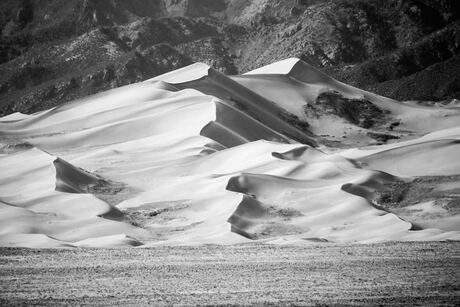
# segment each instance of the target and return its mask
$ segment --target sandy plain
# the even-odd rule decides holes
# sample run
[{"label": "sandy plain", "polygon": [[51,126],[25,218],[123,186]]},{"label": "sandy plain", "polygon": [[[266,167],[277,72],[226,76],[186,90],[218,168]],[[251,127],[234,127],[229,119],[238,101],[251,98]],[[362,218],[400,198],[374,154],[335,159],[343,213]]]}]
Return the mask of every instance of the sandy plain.
[{"label": "sandy plain", "polygon": [[153,248],[89,249],[44,249],[0,248],[0,305],[200,305],[267,305],[312,306],[357,305],[416,306],[458,306],[460,302],[460,242],[414,242],[394,243],[356,244],[309,243],[302,246],[262,244],[244,244],[228,246],[209,245],[195,246],[160,246]]}]

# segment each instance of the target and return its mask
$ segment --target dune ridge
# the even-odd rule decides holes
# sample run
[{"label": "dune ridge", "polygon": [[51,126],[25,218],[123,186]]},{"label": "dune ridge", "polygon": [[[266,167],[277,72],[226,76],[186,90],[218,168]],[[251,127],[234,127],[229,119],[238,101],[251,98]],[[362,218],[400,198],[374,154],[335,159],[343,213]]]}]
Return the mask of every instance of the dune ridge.
[{"label": "dune ridge", "polygon": [[205,64],[197,63],[170,73],[153,78],[152,80],[159,80],[171,83],[174,87],[182,89],[192,88],[209,95],[216,97],[225,102],[238,108],[260,122],[282,134],[286,135],[298,141],[314,146],[316,145],[308,128],[308,123],[300,121],[298,118],[290,116],[279,106],[271,100],[268,100],[246,87],[239,84],[223,74]]},{"label": "dune ridge", "polygon": [[[454,124],[460,113],[458,109],[440,106],[422,106],[397,102],[341,84],[297,59],[289,59],[240,76],[226,76],[203,64],[196,64],[146,81],[112,90],[31,115],[14,114],[0,119],[0,245],[32,247],[112,247],[199,244],[232,244],[258,240],[265,243],[358,242],[379,242],[391,240],[460,240],[460,229],[454,228],[448,231],[432,228],[415,227],[410,221],[379,205],[375,199],[394,182],[416,176],[460,174],[456,159],[458,130]],[[357,103],[364,98],[387,111],[390,120],[398,118],[400,129],[412,129],[411,139],[358,149],[342,149],[328,145],[321,133],[351,130],[358,142],[351,137],[344,144],[371,145],[366,133],[370,131],[329,113],[317,118],[301,112],[306,104],[315,104],[319,94],[333,89]],[[434,119],[447,118],[446,123],[433,125],[431,134],[421,137],[430,124],[414,125],[422,118],[428,118],[434,114]]]},{"label": "dune ridge", "polygon": [[[369,145],[375,132],[390,135],[398,139],[406,140],[436,131],[458,127],[460,120],[458,109],[453,105],[426,105],[415,102],[401,102],[374,94],[340,82],[332,78],[310,65],[296,58],[290,58],[246,73],[238,76],[230,76],[233,80],[280,106],[309,124],[309,130],[316,135],[326,136],[329,141],[344,144],[350,147]],[[327,100],[328,96],[339,97],[343,100],[348,101],[353,108],[347,107],[344,114],[336,114],[330,110],[331,106],[323,104],[323,97]],[[374,111],[372,121],[366,121],[365,127],[357,127],[356,123],[350,122],[349,115],[353,117],[358,116],[360,110],[364,111],[373,105]]]}]

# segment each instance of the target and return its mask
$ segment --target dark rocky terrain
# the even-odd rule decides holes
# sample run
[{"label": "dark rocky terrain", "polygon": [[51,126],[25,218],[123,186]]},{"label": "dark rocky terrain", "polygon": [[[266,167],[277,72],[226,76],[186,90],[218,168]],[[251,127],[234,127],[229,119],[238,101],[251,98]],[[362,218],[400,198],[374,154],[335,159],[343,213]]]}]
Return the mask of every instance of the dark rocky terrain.
[{"label": "dark rocky terrain", "polygon": [[292,56],[299,57],[344,82],[400,100],[427,100],[442,101],[460,97],[460,2],[452,0],[250,0],[69,0],[3,0],[0,4],[0,116],[17,111],[28,113],[37,111],[107,89],[143,80],[197,61],[204,62],[227,74],[241,73]]}]

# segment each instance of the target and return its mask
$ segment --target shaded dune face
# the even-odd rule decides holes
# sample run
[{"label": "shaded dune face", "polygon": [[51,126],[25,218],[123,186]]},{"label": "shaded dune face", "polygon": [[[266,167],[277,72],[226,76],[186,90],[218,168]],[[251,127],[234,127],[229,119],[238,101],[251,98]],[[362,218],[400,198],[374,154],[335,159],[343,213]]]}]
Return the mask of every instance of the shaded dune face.
[{"label": "shaded dune face", "polygon": [[[390,240],[440,240],[460,238],[452,199],[437,207],[436,203],[422,205],[423,210],[442,211],[450,227],[428,227],[441,222],[420,223],[421,227],[414,227],[407,211],[402,219],[390,205],[394,198],[386,196],[394,186],[406,186],[417,180],[414,176],[448,176],[460,174],[457,157],[460,132],[452,127],[460,111],[441,107],[416,107],[385,99],[339,83],[297,59],[289,59],[242,76],[227,77],[203,64],[197,64],[139,83],[113,90],[30,115],[16,113],[0,119],[0,245],[35,247],[113,247],[168,244],[233,244],[257,240],[264,242],[380,242]],[[349,97],[363,97],[401,119],[399,126],[424,131],[429,123],[414,125],[437,113],[435,120],[445,116],[448,122],[445,126],[436,123],[436,131],[420,138],[376,146],[346,150],[324,146],[317,129],[341,130],[353,126],[337,117],[302,118],[292,112],[302,110],[304,104],[313,103],[319,94],[332,88]],[[445,190],[452,196],[455,192],[456,176],[444,180],[436,188],[438,192],[421,194],[438,197]],[[365,129],[353,125],[356,138],[366,144]],[[403,190],[399,199],[408,203]],[[427,186],[428,179],[418,185]],[[410,201],[417,197],[409,194]]]},{"label": "shaded dune face", "polygon": [[102,180],[95,176],[83,170],[77,168],[63,160],[58,158],[52,162],[56,170],[56,190],[58,191],[70,193],[83,193],[89,189],[89,186],[94,186],[98,184]]},{"label": "shaded dune face", "polygon": [[228,220],[231,225],[231,231],[246,237],[250,239],[256,239],[257,237],[256,231],[257,226],[261,225],[265,221],[269,219],[268,211],[266,207],[255,199],[251,197],[247,196],[243,196],[243,199],[240,203],[235,211],[232,215]]},{"label": "shaded dune face", "polygon": [[[69,193],[79,193],[86,194],[84,193],[92,194],[99,198],[106,194],[110,194],[119,192],[119,185],[118,187],[100,177],[90,173],[82,169],[76,167],[60,158],[58,158],[52,162],[56,172],[56,185],[55,190],[60,192]],[[110,206],[108,211],[98,216],[105,218],[116,220],[123,220],[123,214],[120,210],[113,206]]]},{"label": "shaded dune face", "polygon": [[291,141],[288,138],[268,127],[250,117],[241,111],[221,101],[216,101],[216,119],[208,124],[201,130],[200,135],[207,137],[226,147],[232,147],[256,140],[263,139],[279,142],[287,143]]},{"label": "shaded dune face", "polygon": [[[276,104],[232,80],[232,79],[213,69],[206,66],[195,68],[195,70],[202,69],[201,74],[196,75],[189,81],[177,83],[173,83],[174,87],[183,89],[188,88],[192,88],[204,93],[218,98],[224,102],[237,108],[249,116],[276,131],[297,141],[314,146],[317,143],[313,140],[311,132],[308,129],[308,123],[300,121],[298,118],[292,116]],[[162,80],[161,76],[153,78],[157,80]],[[166,82],[171,81],[170,78],[165,78]]]}]

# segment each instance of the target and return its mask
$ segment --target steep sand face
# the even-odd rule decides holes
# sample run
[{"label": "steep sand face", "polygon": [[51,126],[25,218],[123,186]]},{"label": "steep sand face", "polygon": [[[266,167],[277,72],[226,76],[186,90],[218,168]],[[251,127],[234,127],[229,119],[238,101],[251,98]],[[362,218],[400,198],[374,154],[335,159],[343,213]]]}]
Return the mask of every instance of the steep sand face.
[{"label": "steep sand face", "polygon": [[[389,240],[431,240],[460,239],[460,229],[451,227],[445,231],[433,228],[416,231],[410,220],[404,220],[378,206],[375,201],[376,196],[399,177],[460,174],[458,162],[458,129],[442,130],[414,140],[370,148],[341,151],[326,147],[316,148],[315,126],[299,128],[297,119],[286,114],[296,115],[297,111],[326,88],[342,89],[346,95],[372,95],[336,82],[294,58],[232,79],[217,72],[202,64],[197,64],[147,81],[113,90],[32,115],[14,114],[0,119],[0,245],[35,247],[111,247],[168,244],[240,243],[256,239],[269,243],[317,240],[343,242],[377,242]],[[408,114],[415,108],[426,116],[451,114],[447,127],[452,125],[459,112],[441,107],[415,107],[373,96],[377,105],[384,105],[409,125],[414,117]],[[345,127],[344,121],[332,129],[340,130]],[[420,132],[429,125],[422,124]]]},{"label": "steep sand face", "polygon": [[281,107],[272,101],[265,98],[246,87],[241,85],[230,78],[204,64],[197,63],[170,73],[156,77],[151,80],[158,80],[171,83],[174,87],[183,89],[188,88],[192,88],[213,96],[228,104],[233,106],[270,128],[297,141],[305,143],[314,146],[316,145],[311,133],[308,128],[308,123],[302,121],[288,113]]}]

